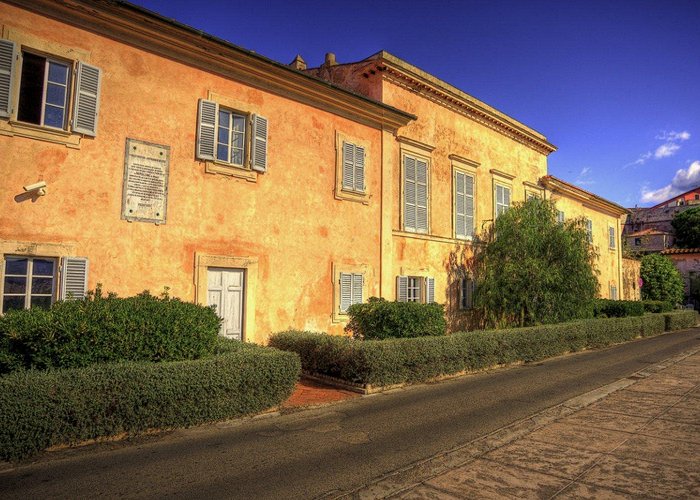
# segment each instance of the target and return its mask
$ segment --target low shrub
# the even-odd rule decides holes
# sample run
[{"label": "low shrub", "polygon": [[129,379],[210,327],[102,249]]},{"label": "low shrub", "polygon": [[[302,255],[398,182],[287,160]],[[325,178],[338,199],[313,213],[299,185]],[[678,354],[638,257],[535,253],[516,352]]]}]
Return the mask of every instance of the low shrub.
[{"label": "low shrub", "polygon": [[673,310],[673,304],[669,302],[662,301],[656,300],[644,300],[642,302],[645,312],[654,313],[658,313],[669,312]]},{"label": "low shrub", "polygon": [[0,318],[0,373],[7,373],[21,368],[34,369],[85,367],[94,363],[124,361],[169,361],[195,359],[211,354],[217,339],[220,319],[211,308],[166,297],[155,297],[146,292],[133,297],[119,298],[112,294],[104,296],[99,289],[85,300],[56,302],[49,310],[37,309],[10,311]]},{"label": "low shrub", "polygon": [[564,323],[522,328],[454,333],[450,336],[378,340],[360,340],[321,333],[289,331],[272,335],[270,345],[299,354],[303,370],[308,372],[328,375],[359,384],[381,386],[410,382],[421,382],[432,378],[522,361],[528,362],[588,348],[599,348],[639,337],[663,333],[665,324],[663,314],[621,318],[588,319]]},{"label": "low shrub", "polygon": [[671,331],[690,328],[697,326],[699,321],[698,311],[693,310],[682,310],[678,311],[663,313],[665,320],[665,327],[666,331]]},{"label": "low shrub", "polygon": [[230,342],[217,342],[217,349],[224,353],[203,359],[162,363],[128,362],[93,365],[85,368],[19,371],[0,377],[0,458],[6,460],[22,459],[50,446],[123,433],[133,433],[155,428],[177,428],[259,412],[282,402],[291,394],[300,372],[299,358],[295,354],[274,349]]},{"label": "low shrub", "polygon": [[643,315],[645,310],[642,302],[638,301],[608,300],[610,299],[596,299],[594,302],[594,317],[618,317],[639,316]]},{"label": "low shrub", "polygon": [[345,329],[357,338],[371,339],[404,338],[444,335],[446,331],[446,323],[442,304],[428,303],[388,301],[382,298],[371,297],[366,303],[351,305],[348,311],[350,319]]}]

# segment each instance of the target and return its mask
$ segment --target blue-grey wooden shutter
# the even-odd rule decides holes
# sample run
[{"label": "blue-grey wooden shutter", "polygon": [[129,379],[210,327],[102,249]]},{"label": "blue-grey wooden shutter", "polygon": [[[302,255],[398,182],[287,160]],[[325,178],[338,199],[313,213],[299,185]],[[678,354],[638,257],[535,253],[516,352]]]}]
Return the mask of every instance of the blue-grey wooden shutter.
[{"label": "blue-grey wooden shutter", "polygon": [[397,300],[400,302],[408,302],[408,276],[397,276]]},{"label": "blue-grey wooden shutter", "polygon": [[339,283],[340,291],[340,312],[345,314],[351,304],[352,298],[352,288],[353,282],[351,274],[344,273],[340,273],[340,285]]},{"label": "blue-grey wooden shutter", "polygon": [[613,227],[609,227],[609,246],[610,250],[615,248],[615,230]]},{"label": "blue-grey wooden shutter", "polygon": [[465,174],[461,172],[455,171],[454,175],[455,191],[454,209],[455,215],[455,233],[456,237],[466,237],[465,224],[466,215],[465,198]]},{"label": "blue-grey wooden shutter", "polygon": [[354,189],[355,183],[354,175],[355,153],[355,148],[353,144],[345,142],[343,142],[342,155],[343,166],[342,171],[342,185],[343,189]]},{"label": "blue-grey wooden shutter", "polygon": [[96,136],[99,110],[99,100],[101,84],[101,69],[79,62],[77,67],[76,90],[73,112],[73,124],[72,131],[80,133],[90,136]]},{"label": "blue-grey wooden shutter", "polygon": [[16,56],[16,44],[10,40],[0,39],[0,116],[5,117],[9,117],[11,112],[11,103],[12,105],[11,93]]},{"label": "blue-grey wooden shutter", "polygon": [[416,230],[416,160],[409,156],[404,156],[404,230]]},{"label": "blue-grey wooden shutter", "polygon": [[474,233],[474,177],[465,174],[465,237],[473,237]]},{"label": "blue-grey wooden shutter", "polygon": [[252,122],[252,146],[251,165],[252,169],[261,172],[266,172],[268,167],[267,143],[268,137],[268,119],[258,115],[253,115]]},{"label": "blue-grey wooden shutter", "polygon": [[203,99],[199,99],[198,108],[198,115],[197,138],[196,155],[197,159],[204,160],[215,160],[216,144],[216,127],[218,111],[218,104],[212,101]]},{"label": "blue-grey wooden shutter", "polygon": [[431,303],[435,302],[435,281],[433,277],[425,277],[426,293],[426,303]]},{"label": "blue-grey wooden shutter", "polygon": [[354,164],[355,168],[354,179],[354,187],[355,191],[364,192],[365,190],[365,151],[363,147],[359,146],[355,146],[355,160]]},{"label": "blue-grey wooden shutter", "polygon": [[88,268],[88,261],[86,258],[70,257],[64,257],[62,261],[61,290],[60,298],[64,300],[80,300],[85,298],[87,290]]},{"label": "blue-grey wooden shutter", "polygon": [[427,168],[427,162],[417,159],[416,162],[416,231],[427,233],[428,231],[428,191]]},{"label": "blue-grey wooden shutter", "polygon": [[363,301],[363,274],[352,274],[352,304],[361,304]]}]

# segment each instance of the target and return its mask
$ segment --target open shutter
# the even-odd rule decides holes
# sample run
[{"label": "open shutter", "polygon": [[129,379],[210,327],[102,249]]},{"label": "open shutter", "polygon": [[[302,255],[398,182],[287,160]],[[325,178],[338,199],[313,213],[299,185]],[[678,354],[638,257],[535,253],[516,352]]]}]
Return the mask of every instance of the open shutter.
[{"label": "open shutter", "polygon": [[354,184],[354,188],[356,191],[363,192],[365,191],[365,182],[364,178],[365,166],[365,152],[364,148],[359,146],[355,146],[355,167]]},{"label": "open shutter", "polygon": [[397,276],[397,300],[400,302],[408,302],[408,276]]},{"label": "open shutter", "polygon": [[197,137],[196,158],[202,160],[215,160],[216,136],[216,123],[218,111],[218,103],[203,99],[199,99],[198,108],[198,118]]},{"label": "open shutter", "polygon": [[409,230],[416,230],[416,160],[409,156],[404,156],[404,229]]},{"label": "open shutter", "polygon": [[90,136],[96,137],[99,107],[99,101],[101,81],[101,69],[79,62],[77,68],[76,91],[73,113],[73,131]]},{"label": "open shutter", "polygon": [[354,177],[354,166],[355,148],[353,144],[345,142],[343,142],[343,158],[342,185],[343,189],[354,189],[355,182]]},{"label": "open shutter", "polygon": [[88,266],[88,260],[85,258],[71,257],[62,258],[61,294],[60,298],[64,300],[80,300],[85,298],[87,290]]},{"label": "open shutter", "polygon": [[351,303],[352,295],[352,275],[345,273],[340,273],[340,313],[346,313]]},{"label": "open shutter", "polygon": [[420,160],[416,160],[416,231],[426,233],[428,232],[428,205],[427,162]]},{"label": "open shutter", "polygon": [[0,39],[0,116],[9,118],[11,110],[11,93],[16,56],[16,44],[10,40]]},{"label": "open shutter", "polygon": [[363,274],[352,274],[352,304],[361,304],[363,301]]},{"label": "open shutter", "polygon": [[252,146],[251,165],[252,169],[261,172],[266,172],[268,167],[267,148],[268,126],[268,120],[265,118],[257,115],[253,115],[252,122],[252,128],[253,132],[252,141]]},{"label": "open shutter", "polygon": [[430,277],[425,278],[426,288],[426,303],[431,303],[435,302],[435,279]]}]

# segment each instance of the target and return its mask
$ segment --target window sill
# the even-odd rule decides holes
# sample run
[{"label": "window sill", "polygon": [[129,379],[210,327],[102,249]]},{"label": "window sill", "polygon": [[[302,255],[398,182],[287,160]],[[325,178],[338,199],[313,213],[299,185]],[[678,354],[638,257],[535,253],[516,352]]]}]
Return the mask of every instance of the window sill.
[{"label": "window sill", "polygon": [[68,131],[44,127],[28,123],[13,121],[3,121],[0,121],[0,135],[9,136],[15,136],[35,139],[56,144],[61,144],[74,149],[80,149],[81,135],[72,133]]},{"label": "window sill", "polygon": [[369,201],[370,195],[366,192],[350,191],[336,188],[335,193],[335,198],[339,200],[346,201],[350,201],[360,203],[364,205],[369,205]]},{"label": "window sill", "polygon": [[243,179],[249,182],[257,182],[257,173],[250,169],[216,161],[205,161],[205,173],[225,175]]},{"label": "window sill", "polygon": [[425,233],[418,233],[407,231],[397,230],[392,231],[394,237],[402,237],[436,242],[450,244],[471,244],[474,242],[472,240],[457,238],[448,237],[433,235]]}]

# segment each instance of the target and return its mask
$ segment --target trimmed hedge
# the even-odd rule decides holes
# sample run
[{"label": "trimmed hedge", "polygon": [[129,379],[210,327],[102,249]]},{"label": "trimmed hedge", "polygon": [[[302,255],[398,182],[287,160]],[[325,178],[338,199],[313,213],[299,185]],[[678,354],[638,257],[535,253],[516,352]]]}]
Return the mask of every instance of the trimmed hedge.
[{"label": "trimmed hedge", "polygon": [[646,300],[642,302],[645,312],[658,313],[669,312],[673,310],[673,304],[669,302],[653,300]]},{"label": "trimmed hedge", "polygon": [[644,306],[641,301],[630,301],[603,299],[594,299],[594,317],[617,317],[640,316],[644,314],[645,310]]},{"label": "trimmed hedge", "polygon": [[443,306],[436,303],[427,303],[388,301],[382,298],[371,297],[366,303],[350,305],[348,312],[350,319],[345,329],[357,338],[372,339],[403,338],[446,335],[446,323]]},{"label": "trimmed hedge", "polygon": [[[291,331],[274,334],[270,340],[270,346],[299,353],[303,370],[308,372],[332,376],[354,383],[377,386],[426,381],[432,378],[522,361],[529,362],[589,348],[600,348],[639,337],[664,333],[667,320],[665,315],[646,315],[633,317],[578,320],[572,322],[524,328],[456,333],[448,336],[381,340],[361,340],[318,333]],[[680,324],[681,319],[674,319],[673,327]]]},{"label": "trimmed hedge", "polygon": [[103,297],[99,289],[86,300],[57,302],[49,310],[37,309],[10,311],[0,318],[0,374],[22,369],[72,368],[88,366],[97,363],[123,361],[171,361],[201,358],[212,354],[218,334],[220,320],[211,308],[166,297],[158,298],[146,292],[133,297],[118,298],[112,294]]},{"label": "trimmed hedge", "polygon": [[691,328],[698,325],[699,319],[698,311],[693,310],[682,310],[673,312],[664,313],[666,331],[671,331],[675,330]]},{"label": "trimmed hedge", "polygon": [[295,354],[249,344],[217,342],[215,349],[221,354],[197,360],[158,363],[136,362],[101,364],[79,369],[60,369],[41,371],[21,371],[0,377],[0,459],[15,460],[27,457],[50,446],[123,433],[133,433],[155,428],[178,428],[255,413],[280,404],[292,393],[301,369],[299,359]]}]

